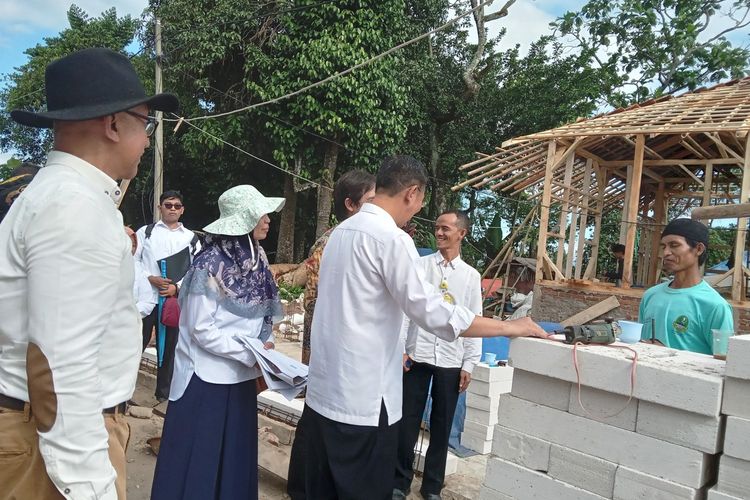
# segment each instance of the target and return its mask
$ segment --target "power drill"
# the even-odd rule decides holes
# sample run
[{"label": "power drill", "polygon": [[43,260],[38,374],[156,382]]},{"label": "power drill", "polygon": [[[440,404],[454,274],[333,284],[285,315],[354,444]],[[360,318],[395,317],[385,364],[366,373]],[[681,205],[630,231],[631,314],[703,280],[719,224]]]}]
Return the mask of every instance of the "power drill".
[{"label": "power drill", "polygon": [[568,344],[580,343],[585,344],[610,344],[615,342],[615,334],[612,320],[607,322],[595,323],[584,325],[573,325],[565,327],[563,331],[565,338],[564,342]]}]

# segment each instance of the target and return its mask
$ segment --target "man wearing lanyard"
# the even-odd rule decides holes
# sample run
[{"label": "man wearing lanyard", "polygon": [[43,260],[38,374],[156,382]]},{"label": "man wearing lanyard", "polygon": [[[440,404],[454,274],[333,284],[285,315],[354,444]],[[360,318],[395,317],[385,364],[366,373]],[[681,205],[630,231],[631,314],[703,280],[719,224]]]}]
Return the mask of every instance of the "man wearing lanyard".
[{"label": "man wearing lanyard", "polygon": [[33,499],[125,499],[125,450],[130,430],[123,414],[134,389],[140,357],[139,315],[133,300],[134,265],[121,214],[115,206],[121,195],[116,179],[132,179],[137,173],[139,161],[158,122],[149,115],[149,110],[176,111],[177,98],[165,93],[148,98],[128,57],[105,48],[85,49],[52,62],[45,73],[47,112],[12,111],[11,118],[23,125],[54,130],[54,150],[49,153],[46,165],[14,203],[0,226],[0,409],[0,491],[4,498]]},{"label": "man wearing lanyard", "polygon": [[[460,338],[448,342],[424,330],[407,318],[404,324],[403,334],[405,338],[406,350],[403,383],[403,416],[399,424],[398,451],[393,499],[403,499],[407,497],[413,477],[414,447],[417,441],[428,392],[432,395],[430,419],[430,443],[426,454],[421,493],[427,500],[438,500],[443,485],[450,433],[459,395],[468,388],[474,366],[480,361],[482,344],[480,338]],[[461,242],[470,230],[471,222],[464,211],[452,210],[440,215],[434,224],[438,252],[420,258],[416,264],[424,274],[425,280],[440,290],[446,302],[464,306],[477,315],[482,315],[481,277],[478,272],[460,258]]]},{"label": "man wearing lanyard", "polygon": [[306,436],[305,477],[305,496],[310,499],[333,498],[366,500],[391,498],[398,436],[397,422],[401,419],[404,344],[400,336],[404,312],[420,327],[450,342],[458,337],[525,336],[547,337],[546,333],[530,319],[502,322],[478,316],[465,307],[445,302],[442,293],[426,283],[414,264],[418,256],[412,239],[400,228],[421,209],[427,180],[426,170],[420,162],[408,156],[386,158],[376,176],[376,197],[333,231],[323,253],[320,271],[319,292],[312,328],[312,353],[306,403],[300,423]]}]

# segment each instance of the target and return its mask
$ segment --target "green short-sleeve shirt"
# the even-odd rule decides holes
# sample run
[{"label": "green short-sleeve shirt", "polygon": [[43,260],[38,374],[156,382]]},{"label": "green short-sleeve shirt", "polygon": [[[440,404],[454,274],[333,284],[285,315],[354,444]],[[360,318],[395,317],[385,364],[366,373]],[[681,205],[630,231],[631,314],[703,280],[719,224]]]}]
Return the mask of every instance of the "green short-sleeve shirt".
[{"label": "green short-sleeve shirt", "polygon": [[693,287],[678,289],[670,288],[671,282],[660,284],[649,289],[644,293],[639,310],[639,322],[643,323],[642,338],[646,340],[651,338],[652,318],[655,325],[655,338],[668,347],[706,354],[712,354],[712,329],[734,330],[732,309],[728,302],[724,299],[709,285],[702,281]]}]

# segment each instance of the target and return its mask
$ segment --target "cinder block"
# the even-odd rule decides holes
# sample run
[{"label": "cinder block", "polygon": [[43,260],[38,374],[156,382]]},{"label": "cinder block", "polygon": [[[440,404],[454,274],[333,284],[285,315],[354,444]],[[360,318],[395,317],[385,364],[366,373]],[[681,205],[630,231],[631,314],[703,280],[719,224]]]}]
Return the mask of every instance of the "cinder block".
[{"label": "cinder block", "polygon": [[[458,464],[458,458],[453,453],[449,452],[446,459],[446,464],[445,475],[446,477],[456,473]],[[427,446],[424,446],[424,450],[415,449],[415,469],[418,471],[423,473],[425,464]]]},{"label": "cinder block", "polygon": [[722,410],[723,414],[750,419],[750,381],[730,377],[726,377],[725,381]]},{"label": "cinder block", "polygon": [[746,419],[729,416],[726,422],[726,430],[724,442],[724,453],[732,457],[748,461],[750,461],[750,419]]},{"label": "cinder block", "polygon": [[720,459],[718,480],[717,487],[720,492],[744,498],[750,497],[750,461],[743,460],[731,457],[727,455],[722,455]]},{"label": "cinder block", "polygon": [[697,414],[644,401],[640,401],[638,409],[636,432],[682,446],[712,454],[721,453],[723,442],[722,438],[723,434],[724,416],[711,417]]},{"label": "cinder block", "polygon": [[485,440],[492,440],[493,436],[494,426],[485,425],[474,422],[469,420],[464,420],[464,432],[468,432],[477,436],[484,436]]},{"label": "cinder block", "polygon": [[613,493],[615,481],[615,473],[618,468],[617,464],[563,447],[556,445],[551,445],[548,475],[566,483],[610,499]]},{"label": "cinder block", "polygon": [[490,457],[488,460],[484,486],[500,492],[514,499],[527,500],[602,500],[604,497],[586,491],[553,478],[546,474],[530,470],[496,457]]},{"label": "cinder block", "polygon": [[499,404],[499,395],[488,397],[490,396],[482,396],[467,391],[466,406],[484,411],[491,411],[496,412]]},{"label": "cinder block", "polygon": [[460,441],[461,445],[480,454],[490,454],[492,447],[492,441],[483,439],[483,437],[471,433],[463,432]]},{"label": "cinder block", "polygon": [[480,490],[479,496],[479,500],[515,500],[513,498],[498,491],[483,485]]},{"label": "cinder block", "polygon": [[479,363],[475,366],[472,372],[472,381],[476,380],[486,382],[511,381],[513,376],[513,368],[508,366],[503,366],[489,367],[488,365]]},{"label": "cinder block", "polygon": [[747,361],[750,360],[750,335],[736,335],[729,339],[726,363],[726,376],[746,380],[750,380],[750,363]]},{"label": "cinder block", "polygon": [[568,411],[571,387],[570,383],[565,381],[540,375],[527,371],[516,369],[514,373],[513,384],[511,392],[513,396],[564,411]]},{"label": "cinder block", "polygon": [[700,488],[713,479],[712,457],[708,454],[608,425],[530,402],[508,395],[501,396],[499,412],[503,415],[503,426],[593,456],[638,470],[646,470],[656,476],[695,488]]},{"label": "cinder block", "polygon": [[492,411],[492,412],[475,409],[476,408],[467,407],[466,409],[465,422],[470,421],[484,425],[489,426],[496,425],[498,422],[498,411]]},{"label": "cinder block", "polygon": [[703,500],[705,496],[705,488],[696,489],[627,468],[619,466],[615,475],[613,499],[620,500]]},{"label": "cinder block", "polygon": [[738,497],[724,493],[718,491],[716,486],[708,491],[707,500],[747,500],[747,497],[743,498]]},{"label": "cinder block", "polygon": [[511,392],[512,381],[503,381],[485,382],[477,380],[472,380],[468,387],[467,392],[482,396],[496,397],[501,394]]},{"label": "cinder block", "polygon": [[[589,418],[593,418],[604,423],[632,431],[636,430],[636,420],[638,409],[638,399],[632,398],[628,404],[628,396],[616,394],[584,386],[580,387],[580,402],[578,384],[572,384],[570,392],[569,411],[576,415]],[[581,408],[581,402],[585,410]]]},{"label": "cinder block", "polygon": [[271,431],[277,437],[280,444],[289,445],[293,442],[296,430],[296,428],[288,424],[270,418],[264,414],[258,413],[258,423],[259,427],[268,427]]},{"label": "cinder block", "polygon": [[[710,416],[718,416],[721,408],[721,396],[724,377],[724,362],[709,356],[640,343],[628,346],[638,352],[637,381],[634,390],[635,398]],[[603,346],[579,346],[577,352],[581,383],[586,386],[628,396],[631,391],[632,354],[627,351]],[[558,342],[542,342],[536,339],[518,338],[511,342],[510,363],[517,371],[522,370],[570,382],[576,382],[577,378],[572,358],[573,350],[572,346]]]},{"label": "cinder block", "polygon": [[532,470],[547,472],[550,458],[550,443],[526,434],[520,433],[499,425],[495,429],[492,449],[492,453],[503,459],[523,466]]}]

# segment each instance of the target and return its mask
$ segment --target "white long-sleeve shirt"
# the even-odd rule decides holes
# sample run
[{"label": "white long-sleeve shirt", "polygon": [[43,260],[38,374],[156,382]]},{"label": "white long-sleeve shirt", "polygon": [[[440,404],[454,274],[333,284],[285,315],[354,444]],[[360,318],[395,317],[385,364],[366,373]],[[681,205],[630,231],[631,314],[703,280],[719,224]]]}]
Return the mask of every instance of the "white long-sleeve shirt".
[{"label": "white long-sleeve shirt", "polygon": [[[405,352],[415,361],[443,368],[459,368],[472,374],[474,366],[480,361],[482,341],[478,338],[459,338],[453,341],[447,341],[439,338],[421,328],[407,317],[404,322],[403,333],[405,340]],[[416,264],[424,274],[426,281],[438,288],[443,280],[447,283],[449,292],[458,304],[466,307],[478,316],[482,314],[481,278],[478,272],[457,256],[447,264],[440,252],[418,258]]]},{"label": "white long-sleeve shirt", "polygon": [[324,417],[343,423],[364,426],[378,426],[382,400],[387,410],[389,426],[400,420],[402,412],[402,366],[404,345],[400,335],[404,312],[419,326],[445,340],[454,340],[471,325],[476,315],[465,307],[444,302],[441,294],[424,280],[414,263],[419,256],[411,238],[396,225],[392,217],[380,207],[367,202],[359,212],[342,223],[332,232],[322,256],[316,306],[312,324],[310,368],[306,404]]},{"label": "white long-sleeve shirt", "polygon": [[[146,237],[146,226],[140,227],[136,233],[138,244],[134,257],[140,264],[146,279],[150,276],[162,277],[159,261],[178,253],[189,246],[195,235],[192,230],[187,229],[181,222],[175,229],[171,229],[161,220],[154,224],[150,237]],[[153,302],[157,303],[159,290],[151,285]],[[201,248],[198,242],[195,249],[191,249],[191,253],[196,253]]]},{"label": "white long-sleeve shirt", "polygon": [[[134,391],[141,350],[140,322],[133,298],[134,269],[130,239],[125,235],[122,217],[114,202],[120,195],[117,183],[89,163],[66,153],[54,151],[49,154],[46,166],[16,201],[0,226],[0,388],[1,394],[29,402],[29,386],[36,388],[32,405],[39,430],[39,446],[49,477],[66,499],[116,499],[115,472],[108,457],[108,436],[101,410],[129,400]],[[29,373],[38,374],[27,381],[27,348],[34,355],[29,364]]]},{"label": "white long-sleeve shirt", "polygon": [[153,288],[148,280],[139,261],[134,261],[135,268],[134,277],[134,284],[133,293],[137,309],[141,317],[144,318],[152,312],[157,303],[158,299],[153,292]]}]

